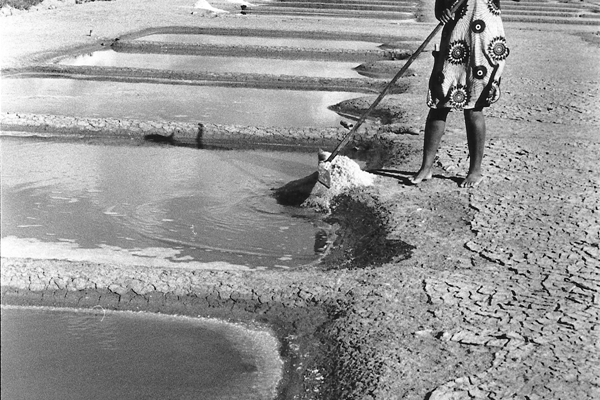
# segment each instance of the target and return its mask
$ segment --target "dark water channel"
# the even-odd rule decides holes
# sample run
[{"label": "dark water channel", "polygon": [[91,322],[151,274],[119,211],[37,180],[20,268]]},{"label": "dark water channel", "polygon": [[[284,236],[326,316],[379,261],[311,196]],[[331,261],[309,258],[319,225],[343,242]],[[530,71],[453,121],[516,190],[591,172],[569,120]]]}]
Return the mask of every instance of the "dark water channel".
[{"label": "dark water channel", "polygon": [[92,310],[74,310],[43,308],[22,308],[2,307],[1,359],[2,399],[92,400],[97,399],[191,399],[218,400],[249,399],[263,400],[274,398],[281,373],[282,362],[278,355],[276,339],[264,331],[256,331],[213,320],[127,312],[105,312],[99,308]]},{"label": "dark water channel", "polygon": [[330,78],[356,78],[361,76],[354,70],[361,62],[344,62],[301,60],[287,60],[250,57],[200,56],[194,55],[125,53],[108,49],[63,59],[58,63],[67,65],[117,67],[144,68],[178,71],[208,71],[216,73],[239,73],[317,77]]},{"label": "dark water channel", "polygon": [[103,117],[190,122],[201,122],[231,125],[293,127],[320,127],[339,126],[340,115],[326,108],[342,101],[358,97],[356,93],[346,92],[257,89],[250,88],[176,85],[104,81],[42,77],[25,77],[21,78],[3,78],[0,82],[0,96],[3,112],[12,112],[59,115],[82,117]]},{"label": "dark water channel", "polygon": [[282,47],[307,48],[341,49],[360,50],[373,50],[378,49],[381,43],[370,42],[366,41],[345,40],[316,39],[295,37],[293,38],[271,37],[245,36],[213,35],[207,34],[193,34],[168,33],[164,34],[154,34],[141,37],[138,40],[166,43],[205,44],[240,46],[259,46]]},{"label": "dark water channel", "polygon": [[4,257],[24,257],[153,266],[221,269],[290,268],[315,262],[320,256],[332,227],[321,222],[319,214],[306,210],[278,205],[271,194],[271,189],[312,173],[316,170],[317,154],[262,151],[214,151],[175,147],[153,146],[115,146],[52,142],[4,137],[1,142],[2,170],[2,251]]}]

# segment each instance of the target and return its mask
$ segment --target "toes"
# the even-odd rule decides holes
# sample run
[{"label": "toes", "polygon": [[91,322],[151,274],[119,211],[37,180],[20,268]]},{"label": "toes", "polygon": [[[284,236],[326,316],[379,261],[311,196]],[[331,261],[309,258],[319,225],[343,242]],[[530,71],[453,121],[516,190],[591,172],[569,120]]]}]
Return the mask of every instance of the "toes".
[{"label": "toes", "polygon": [[459,187],[464,188],[472,188],[476,187],[482,182],[483,178],[483,176],[479,176],[475,178],[468,176],[460,183]]},{"label": "toes", "polygon": [[414,177],[410,177],[409,180],[412,184],[418,184],[428,179],[427,177],[422,177],[412,176]]},{"label": "toes", "polygon": [[429,180],[433,177],[431,172],[427,173],[424,173],[420,171],[415,174],[415,175],[408,177],[408,180],[413,184],[417,184],[423,181]]}]

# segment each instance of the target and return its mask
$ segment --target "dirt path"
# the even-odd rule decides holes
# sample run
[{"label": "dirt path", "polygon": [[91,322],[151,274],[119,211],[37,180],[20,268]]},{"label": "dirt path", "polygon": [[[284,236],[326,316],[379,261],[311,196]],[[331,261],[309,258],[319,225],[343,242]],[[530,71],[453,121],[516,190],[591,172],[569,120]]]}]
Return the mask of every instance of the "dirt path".
[{"label": "dirt path", "polygon": [[[392,229],[391,235],[417,247],[411,259],[348,274],[354,283],[346,295],[348,309],[321,329],[321,334],[336,339],[325,356],[344,354],[332,365],[322,364],[326,383],[319,394],[303,394],[301,398],[452,399],[592,399],[600,397],[600,169],[598,162],[600,151],[600,51],[595,27],[544,24],[506,23],[511,52],[503,82],[503,97],[488,113],[489,140],[484,161],[486,180],[477,190],[459,190],[455,177],[467,172],[466,141],[460,114],[452,115],[433,180],[417,186],[406,186],[405,177],[419,165],[422,136],[396,136],[397,158],[389,160],[386,166],[397,178],[383,178],[376,190]],[[338,26],[339,20],[323,18],[257,17],[236,15],[233,4],[214,2],[215,7],[231,10],[231,15],[215,17],[191,14],[192,0],[96,2],[22,14],[2,19],[2,68],[26,66],[64,49],[89,45],[149,26],[188,25],[214,27],[239,27],[358,32],[385,32],[401,29],[410,37],[424,37],[433,26],[429,23],[400,25],[389,22],[358,20]],[[390,98],[407,110],[405,125],[422,130],[425,116],[424,89],[431,63],[426,54],[414,64],[415,75],[409,78],[413,91]]]}]

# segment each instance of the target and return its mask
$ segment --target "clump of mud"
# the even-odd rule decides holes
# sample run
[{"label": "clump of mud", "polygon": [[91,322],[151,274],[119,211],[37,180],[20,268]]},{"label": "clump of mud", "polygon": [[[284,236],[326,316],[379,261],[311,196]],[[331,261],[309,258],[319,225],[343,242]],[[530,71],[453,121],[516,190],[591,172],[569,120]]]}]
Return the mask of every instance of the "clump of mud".
[{"label": "clump of mud", "polygon": [[[404,61],[388,60],[378,60],[364,63],[355,68],[358,73],[364,76],[379,79],[384,79],[388,80],[393,78],[403,66]],[[409,68],[406,72],[406,76],[414,75],[415,71]]]},{"label": "clump of mud", "polygon": [[[375,109],[370,112],[369,117],[370,120],[376,120],[381,124],[389,124],[406,121],[407,113],[406,109],[402,107],[400,102],[393,96],[394,91],[392,91],[388,98],[383,100]],[[372,104],[375,98],[370,96],[348,99],[327,108],[341,115],[354,118],[358,118],[366,112]]]},{"label": "clump of mud", "polygon": [[371,190],[355,190],[350,193],[343,194],[335,199],[332,205],[333,212],[325,219],[329,224],[340,227],[336,232],[336,239],[329,249],[322,263],[323,267],[328,270],[335,269],[358,269],[379,266],[393,261],[397,262],[411,258],[415,247],[391,235],[392,228],[389,211],[379,201]]},{"label": "clump of mud", "polygon": [[[365,187],[373,185],[375,181],[375,175],[363,171],[357,163],[346,156],[339,155],[330,162],[326,161],[331,153],[320,150],[319,155],[318,171],[304,178],[289,183],[274,191],[274,195],[280,204],[311,208],[321,212],[330,212],[332,200],[336,197],[348,192],[353,189]],[[322,181],[328,181],[329,187],[323,185]]]}]

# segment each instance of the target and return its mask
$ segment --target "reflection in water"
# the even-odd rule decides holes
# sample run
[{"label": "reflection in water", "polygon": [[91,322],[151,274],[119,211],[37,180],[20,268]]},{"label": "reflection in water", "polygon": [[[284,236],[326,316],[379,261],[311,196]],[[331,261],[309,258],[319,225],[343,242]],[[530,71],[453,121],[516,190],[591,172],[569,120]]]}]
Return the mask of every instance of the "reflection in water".
[{"label": "reflection in water", "polygon": [[143,68],[180,71],[227,73],[242,73],[335,78],[355,78],[360,76],[354,69],[361,62],[344,62],[301,60],[288,60],[246,57],[202,56],[193,55],[125,53],[108,49],[61,60],[61,64],[81,66],[93,66]]},{"label": "reflection in water", "polygon": [[212,123],[230,125],[300,127],[337,127],[342,118],[327,107],[349,99],[357,97],[357,93],[343,92],[276,90],[203,86],[170,85],[70,79],[34,78],[4,78],[0,80],[2,112],[15,112],[90,117],[130,118],[153,121],[157,120]]},{"label": "reflection in water", "polygon": [[319,257],[323,242],[321,238],[330,227],[308,211],[280,206],[271,195],[270,189],[313,172],[316,167],[316,158],[313,154],[252,151],[213,151],[171,147],[122,147],[29,141],[22,139],[2,139],[2,158],[3,198],[2,243],[4,256],[43,258],[61,258],[102,262],[118,261],[128,264],[167,266],[183,262],[201,264],[214,268],[241,266],[254,267],[290,267],[312,262]]},{"label": "reflection in water", "polygon": [[361,50],[373,50],[377,49],[380,43],[362,41],[336,40],[296,38],[266,37],[246,36],[211,35],[203,34],[154,34],[138,38],[138,40],[160,42],[170,42],[192,44],[206,44],[219,45],[242,46],[270,46],[283,47],[306,48],[340,49]]},{"label": "reflection in water", "polygon": [[281,377],[282,362],[277,352],[277,340],[266,332],[246,329],[240,326],[212,320],[127,312],[105,312],[99,309],[89,310],[77,310],[41,308],[2,307],[1,375],[3,399],[138,399],[193,399],[224,400],[243,398],[253,400],[275,398],[277,384]]}]

